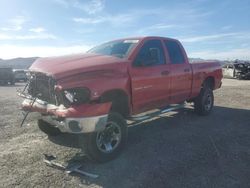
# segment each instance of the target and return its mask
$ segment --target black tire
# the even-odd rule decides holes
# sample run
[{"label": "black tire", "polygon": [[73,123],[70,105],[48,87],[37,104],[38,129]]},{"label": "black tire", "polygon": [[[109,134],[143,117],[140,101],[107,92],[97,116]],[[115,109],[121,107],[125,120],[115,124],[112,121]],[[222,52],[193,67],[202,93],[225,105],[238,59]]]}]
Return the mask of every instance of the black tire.
[{"label": "black tire", "polygon": [[[109,115],[105,130],[101,132],[94,132],[92,133],[79,135],[79,145],[83,151],[87,156],[90,160],[97,162],[106,162],[111,160],[118,156],[124,147],[126,143],[127,137],[127,127],[126,123],[124,119],[120,114],[115,112],[111,112]],[[114,143],[114,147],[115,146],[113,150],[109,152],[105,152],[101,150],[106,150],[106,145],[105,147],[100,149],[100,146],[98,146],[98,138],[102,135],[106,133],[110,127],[110,124],[115,124],[115,126],[119,126],[120,128],[119,129],[121,137],[119,143],[118,141],[116,146]],[[114,130],[118,131],[118,127],[115,127]],[[112,130],[111,133],[107,133],[112,135]],[[102,141],[105,140],[102,137]],[[111,142],[110,141],[112,147],[112,140]],[[105,145],[104,143],[103,146]]]},{"label": "black tire", "polygon": [[213,91],[212,89],[208,87],[203,87],[205,88],[202,88],[200,93],[198,97],[194,100],[194,106],[195,112],[199,115],[203,115],[203,116],[207,115],[212,111],[214,103],[214,98]]},{"label": "black tire", "polygon": [[42,120],[38,120],[38,126],[40,130],[49,136],[56,136],[62,133],[61,132],[58,128],[57,128],[50,124]]}]

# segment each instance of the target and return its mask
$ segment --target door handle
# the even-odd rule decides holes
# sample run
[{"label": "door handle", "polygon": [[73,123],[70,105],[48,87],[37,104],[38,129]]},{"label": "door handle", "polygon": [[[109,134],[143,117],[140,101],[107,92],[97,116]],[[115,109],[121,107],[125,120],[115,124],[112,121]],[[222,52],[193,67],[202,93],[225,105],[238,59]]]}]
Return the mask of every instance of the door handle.
[{"label": "door handle", "polygon": [[170,71],[162,71],[161,74],[162,75],[164,76],[169,75]]},{"label": "door handle", "polygon": [[190,70],[191,69],[188,68],[184,69],[184,72],[190,72]]}]

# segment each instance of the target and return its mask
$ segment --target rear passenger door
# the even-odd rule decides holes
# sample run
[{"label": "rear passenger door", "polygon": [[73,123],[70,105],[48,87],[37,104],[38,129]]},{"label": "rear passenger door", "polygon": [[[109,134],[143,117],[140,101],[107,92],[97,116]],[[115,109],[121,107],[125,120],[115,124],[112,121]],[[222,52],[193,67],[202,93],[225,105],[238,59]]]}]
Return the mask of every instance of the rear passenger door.
[{"label": "rear passenger door", "polygon": [[170,101],[172,103],[177,103],[185,101],[189,97],[191,93],[192,79],[192,71],[191,66],[189,63],[184,50],[179,42],[175,40],[167,39],[168,40],[164,40],[164,42],[170,61],[170,69],[171,75],[170,86],[171,90]]},{"label": "rear passenger door", "polygon": [[170,89],[170,80],[168,76],[169,72],[169,67],[166,63],[166,57],[164,53],[164,49],[162,41],[157,39],[151,39],[145,41],[143,45],[140,49],[135,58],[132,64],[130,71],[132,90],[133,111],[138,113],[146,110],[153,109],[157,107],[163,106],[168,103],[169,99]]}]

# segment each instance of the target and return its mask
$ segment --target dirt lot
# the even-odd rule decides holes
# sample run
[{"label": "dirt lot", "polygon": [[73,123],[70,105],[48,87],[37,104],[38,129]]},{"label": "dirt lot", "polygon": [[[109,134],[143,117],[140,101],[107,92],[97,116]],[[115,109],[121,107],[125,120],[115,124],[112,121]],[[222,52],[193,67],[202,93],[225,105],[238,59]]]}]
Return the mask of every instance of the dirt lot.
[{"label": "dirt lot", "polygon": [[19,127],[22,116],[18,109],[21,101],[16,95],[16,88],[21,88],[22,84],[14,87],[0,87],[0,156],[0,187],[7,187],[171,187],[175,188],[180,187],[216,187],[220,188],[225,187],[250,187],[250,81],[242,81],[226,79],[223,82],[223,87],[215,92],[215,107],[213,113],[205,118],[195,115],[191,107],[182,110],[177,113],[171,113],[164,117],[130,128],[127,147],[117,159],[104,164],[96,164],[83,160],[84,170],[101,175],[98,179],[93,179],[76,175],[66,175],[61,171],[46,166],[43,162],[43,153],[55,154],[62,161],[68,161],[76,158],[79,151],[76,137],[69,135],[64,135],[48,139],[46,135],[39,131],[34,120],[35,113],[29,117],[23,128]]}]

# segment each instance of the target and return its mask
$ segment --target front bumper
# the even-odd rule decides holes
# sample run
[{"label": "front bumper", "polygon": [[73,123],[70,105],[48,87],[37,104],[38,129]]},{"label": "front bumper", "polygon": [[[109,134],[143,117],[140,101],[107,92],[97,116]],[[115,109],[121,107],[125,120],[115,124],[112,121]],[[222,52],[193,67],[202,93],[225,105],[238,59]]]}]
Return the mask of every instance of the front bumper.
[{"label": "front bumper", "polygon": [[92,117],[74,118],[65,118],[64,120],[60,120],[56,117],[52,116],[47,115],[49,116],[42,116],[39,118],[62,131],[60,132],[71,133],[87,133],[96,132],[104,130],[105,126],[104,125],[106,124],[108,117],[108,115],[96,116]]},{"label": "front bumper", "polygon": [[22,110],[33,112],[39,112],[41,115],[39,119],[41,119],[46,122],[57,128],[62,132],[71,133],[85,133],[96,132],[101,131],[105,129],[105,124],[107,123],[108,115],[109,111],[111,107],[111,103],[89,104],[84,104],[67,108],[62,105],[58,106],[52,104],[48,104],[48,103],[39,99],[35,99],[29,96],[20,94],[18,95],[25,98],[22,104]]}]

